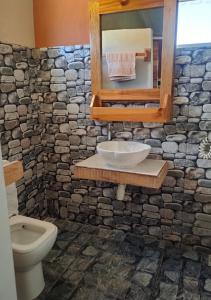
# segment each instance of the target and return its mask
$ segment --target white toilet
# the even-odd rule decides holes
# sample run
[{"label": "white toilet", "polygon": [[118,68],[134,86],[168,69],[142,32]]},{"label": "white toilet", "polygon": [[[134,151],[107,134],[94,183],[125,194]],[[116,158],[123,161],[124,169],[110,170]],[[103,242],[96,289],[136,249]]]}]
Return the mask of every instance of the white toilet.
[{"label": "white toilet", "polygon": [[42,261],[51,249],[57,237],[57,227],[51,223],[18,215],[18,202],[16,186],[13,184],[6,188],[7,194],[8,206],[10,222],[12,244],[17,288],[18,300],[32,300],[39,296],[45,285],[42,268]]}]

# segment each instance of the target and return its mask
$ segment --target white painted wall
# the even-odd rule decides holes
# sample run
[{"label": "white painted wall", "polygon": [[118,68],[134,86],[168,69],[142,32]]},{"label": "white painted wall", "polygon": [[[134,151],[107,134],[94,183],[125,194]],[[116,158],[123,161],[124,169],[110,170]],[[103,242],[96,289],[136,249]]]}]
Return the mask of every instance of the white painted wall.
[{"label": "white painted wall", "polygon": [[33,0],[0,0],[0,41],[2,42],[20,45],[30,47],[35,47],[34,29],[33,10]]},{"label": "white painted wall", "polygon": [[13,260],[9,226],[8,217],[8,213],[6,195],[3,173],[2,157],[1,150],[0,148],[0,300],[17,300],[16,294],[16,290],[14,270]]}]

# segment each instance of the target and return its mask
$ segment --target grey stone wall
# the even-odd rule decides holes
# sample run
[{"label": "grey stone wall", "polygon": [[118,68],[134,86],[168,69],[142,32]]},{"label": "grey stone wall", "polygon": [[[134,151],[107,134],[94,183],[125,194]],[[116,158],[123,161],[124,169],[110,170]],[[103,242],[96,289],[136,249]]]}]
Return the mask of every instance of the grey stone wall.
[{"label": "grey stone wall", "polygon": [[[30,156],[34,148],[39,147],[41,154],[32,159],[35,165],[43,164],[41,180],[45,193],[45,197],[35,201],[35,208],[40,203],[47,207],[49,215],[81,222],[154,236],[158,238],[189,245],[211,247],[211,161],[198,159],[198,151],[201,140],[206,137],[211,137],[211,48],[197,49],[181,49],[177,51],[175,75],[174,119],[167,124],[145,123],[124,123],[118,122],[112,124],[112,139],[133,140],[144,142],[152,146],[151,158],[169,160],[169,173],[161,189],[155,190],[132,186],[128,186],[125,198],[122,202],[116,200],[116,185],[109,183],[75,179],[73,173],[75,163],[94,154],[96,150],[96,144],[107,139],[107,124],[92,121],[89,117],[89,109],[91,85],[90,76],[90,57],[89,46],[81,46],[54,48],[35,50],[27,50],[27,67],[24,71],[27,90],[29,94],[30,102],[26,105],[30,115],[27,119],[30,125],[31,132],[39,127],[39,134],[34,134],[28,138],[32,141],[34,135],[40,137],[39,143],[20,150],[20,155],[25,156],[24,151]],[[1,102],[2,111],[5,115],[2,119],[3,132],[5,136],[6,110],[6,103]],[[16,139],[10,136],[3,144],[4,155],[8,157],[9,145],[8,141]],[[1,82],[1,89],[8,99],[13,90],[3,90],[5,85]],[[0,50],[3,60],[3,68],[6,57],[12,53],[4,53]],[[18,62],[12,66],[13,74],[7,76],[15,76]],[[16,90],[19,90],[19,82],[15,77]],[[22,52],[13,48],[13,58],[17,57],[15,52]],[[34,213],[42,213],[42,205]],[[18,108],[22,97],[19,96],[16,106]],[[34,177],[38,176],[35,168]],[[19,116],[19,123],[23,119]],[[33,107],[32,111],[28,108]]]},{"label": "grey stone wall", "polygon": [[51,92],[57,93],[53,103],[48,105],[46,113],[51,120],[51,125],[46,131],[45,141],[46,145],[46,168],[48,175],[45,184],[49,213],[54,216],[82,222],[150,235],[175,242],[181,242],[185,244],[209,247],[211,243],[211,215],[211,161],[198,159],[199,144],[204,137],[210,136],[211,124],[211,49],[182,49],[177,51],[175,78],[174,118],[169,124],[113,123],[112,139],[133,140],[144,142],[152,146],[151,158],[169,160],[169,172],[161,190],[152,190],[140,187],[128,186],[125,198],[122,202],[116,200],[116,185],[100,182],[81,180],[76,180],[73,175],[74,164],[78,161],[87,158],[95,153],[97,143],[107,139],[107,124],[94,122],[89,119],[90,81],[89,47],[78,47],[74,48],[48,49],[48,59],[53,59],[55,65],[51,72]]},{"label": "grey stone wall", "polygon": [[22,214],[42,213],[45,209],[43,177],[44,173],[43,152],[43,147],[41,141],[41,136],[43,129],[39,119],[40,115],[40,106],[43,102],[43,98],[39,92],[40,86],[38,77],[40,66],[40,62],[36,56],[36,50],[32,50],[14,45],[6,45],[0,43],[0,128],[2,151],[3,158],[11,161],[16,160],[22,160],[24,168],[24,178],[20,180],[17,184],[19,199],[19,209]]}]

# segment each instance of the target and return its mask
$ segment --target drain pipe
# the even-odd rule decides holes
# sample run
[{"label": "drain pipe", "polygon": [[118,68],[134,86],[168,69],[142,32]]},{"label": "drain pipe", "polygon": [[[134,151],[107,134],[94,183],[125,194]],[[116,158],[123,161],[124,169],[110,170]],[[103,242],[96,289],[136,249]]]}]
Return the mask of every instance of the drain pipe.
[{"label": "drain pipe", "polygon": [[[126,185],[123,184],[119,184],[117,188],[117,191],[116,196],[117,200],[122,201],[124,200],[125,195]],[[111,141],[112,137],[112,124],[110,123],[108,123],[107,130],[107,135],[108,141]]]},{"label": "drain pipe", "polygon": [[111,141],[112,137],[112,127],[111,123],[108,123],[107,130],[107,135],[108,141]]},{"label": "drain pipe", "polygon": [[122,201],[124,200],[125,195],[126,185],[122,184],[119,184],[117,188],[117,192],[116,196],[117,200]]}]

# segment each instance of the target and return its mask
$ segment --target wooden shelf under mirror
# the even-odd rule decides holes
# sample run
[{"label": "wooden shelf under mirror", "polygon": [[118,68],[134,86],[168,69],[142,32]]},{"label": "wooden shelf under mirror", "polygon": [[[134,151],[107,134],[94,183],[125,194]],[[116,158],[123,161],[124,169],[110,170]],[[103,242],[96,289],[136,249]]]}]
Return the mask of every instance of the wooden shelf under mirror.
[{"label": "wooden shelf under mirror", "polygon": [[[90,14],[91,48],[92,90],[93,97],[90,105],[91,112],[91,118],[100,121],[119,121],[142,122],[155,122],[164,123],[170,121],[172,117],[173,105],[173,86],[174,56],[176,37],[177,16],[178,0],[90,0]],[[130,13],[137,13],[137,18],[143,14],[148,15],[149,19],[154,15],[161,24],[153,28],[142,27],[135,28],[135,30],[150,29],[152,33],[150,47],[145,45],[144,49],[139,51],[134,52],[143,54],[138,60],[146,58],[146,50],[149,49],[148,54],[151,56],[144,60],[144,67],[151,63],[153,67],[152,70],[152,84],[150,80],[150,87],[146,88],[142,81],[140,85],[138,75],[136,81],[132,83],[133,88],[129,87],[131,82],[123,87],[124,83],[117,84],[107,80],[105,84],[104,79],[108,74],[103,73],[105,69],[105,60],[104,56],[108,49],[113,47],[102,48],[107,43],[108,35],[107,31],[115,31],[128,30],[134,30],[134,25],[127,24],[125,27],[119,27],[119,21],[112,24],[111,20],[118,21],[124,16],[124,22],[132,19]],[[123,37],[121,41],[127,45],[132,45],[127,39]],[[113,53],[117,51],[118,42],[113,38],[115,44]],[[154,48],[156,38],[161,44]],[[122,101],[125,107],[117,107]],[[155,32],[157,27],[159,27],[160,32]],[[109,89],[106,84],[113,86]],[[154,108],[151,103],[157,104]],[[114,24],[118,24],[117,29]],[[116,17],[119,19],[111,19]],[[157,57],[154,56],[157,52]],[[110,41],[113,45],[112,39]],[[127,47],[126,52],[129,51]],[[122,88],[115,88],[119,86]]]},{"label": "wooden shelf under mirror", "polygon": [[22,162],[20,161],[12,161],[14,162],[9,162],[3,166],[4,176],[5,181],[5,185],[7,186],[21,179],[24,175]]},{"label": "wooden shelf under mirror", "polygon": [[[140,108],[136,107],[132,108],[110,107],[103,107],[104,103],[108,102],[108,98],[100,98],[95,95],[92,97],[92,101],[90,107],[91,114],[93,119],[101,121],[119,121],[152,122],[156,122],[160,123],[167,122],[170,118],[170,112],[168,108],[171,104],[171,100],[169,95],[166,95],[163,103],[159,107],[151,108]],[[123,102],[128,102],[123,96],[123,99],[117,99],[114,101]]]}]

